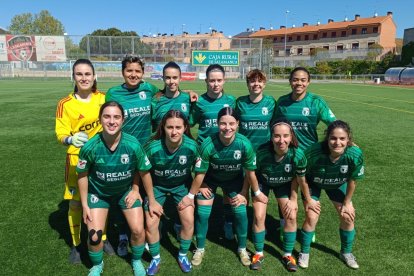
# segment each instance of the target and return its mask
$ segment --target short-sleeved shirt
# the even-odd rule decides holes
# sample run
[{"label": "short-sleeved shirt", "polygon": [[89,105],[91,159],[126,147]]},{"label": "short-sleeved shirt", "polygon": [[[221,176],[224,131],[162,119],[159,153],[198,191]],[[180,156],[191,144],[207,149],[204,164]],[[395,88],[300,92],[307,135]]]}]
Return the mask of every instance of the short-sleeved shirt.
[{"label": "short-sleeved shirt", "polygon": [[264,95],[260,102],[255,103],[251,101],[249,96],[242,96],[237,99],[236,104],[236,110],[240,115],[240,121],[239,132],[248,138],[252,144],[255,151],[262,144],[266,143],[270,138],[270,125],[274,111],[275,106],[275,102],[274,98],[270,96]]},{"label": "short-sleeved shirt", "polygon": [[213,185],[228,184],[243,179],[243,168],[249,170],[256,170],[256,156],[249,140],[244,136],[238,133],[235,134],[235,138],[230,145],[226,146],[222,143],[218,133],[212,135],[205,140],[201,146],[201,162],[197,162],[195,168],[195,172],[206,173],[204,180],[207,184],[215,184]]},{"label": "short-sleeved shirt", "polygon": [[130,188],[133,182],[134,175],[138,171],[147,171],[151,169],[151,164],[146,155],[143,149],[136,138],[126,133],[122,133],[119,143],[116,149],[112,152],[106,145],[101,133],[90,139],[81,149],[78,164],[76,169],[78,173],[88,172],[88,192],[102,196],[108,197],[122,194]]},{"label": "short-sleeved shirt", "polygon": [[199,149],[198,145],[195,141],[184,135],[182,143],[174,153],[169,152],[166,145],[164,139],[156,140],[152,141],[145,146],[145,151],[152,165],[150,172],[152,177],[154,186],[173,187],[181,185],[189,185],[192,180],[192,170],[199,156]]},{"label": "short-sleeved shirt", "polygon": [[322,141],[313,145],[305,151],[308,163],[307,167],[306,178],[309,183],[313,184],[322,189],[335,189],[346,183],[351,179],[356,180],[364,178],[364,164],[363,155],[361,149],[355,146],[351,146],[347,147],[341,157],[333,164],[329,157],[328,149],[324,150]]},{"label": "short-sleeved shirt", "polygon": [[314,94],[307,92],[304,98],[298,101],[292,100],[292,93],[282,96],[277,100],[274,117],[274,120],[283,117],[289,120],[292,124],[294,130],[299,142],[299,147],[304,150],[314,143],[318,142],[317,127],[318,123],[322,121],[327,125],[336,120],[335,116],[326,103],[322,98]]},{"label": "short-sleeved shirt", "polygon": [[208,96],[206,92],[199,97],[198,102],[192,103],[190,121],[191,125],[199,124],[198,136],[196,141],[200,144],[208,137],[213,134],[218,133],[218,128],[217,119],[218,113],[222,108],[226,107],[230,107],[235,108],[235,102],[236,100],[234,96],[228,95],[223,93],[221,97],[216,99],[213,99]]},{"label": "short-sleeved shirt", "polygon": [[295,176],[304,176],[306,172],[307,161],[303,151],[298,148],[289,147],[288,151],[283,159],[279,162],[275,162],[275,154],[273,149],[273,144],[270,142],[260,146],[257,152],[257,166],[256,173],[259,183],[272,187],[278,187],[290,183]]},{"label": "short-sleeved shirt", "polygon": [[133,89],[128,89],[125,84],[110,88],[106,94],[105,102],[112,101],[116,101],[124,108],[125,118],[123,125],[123,131],[136,137],[143,146],[151,137],[151,98],[160,90],[152,84],[145,82],[141,82],[137,88]]},{"label": "short-sleeved shirt", "polygon": [[188,93],[184,93],[180,91],[178,96],[174,98],[167,97],[163,94],[159,94],[155,95],[152,99],[151,105],[152,113],[152,119],[153,131],[155,131],[162,120],[164,115],[170,110],[178,110],[182,112],[189,119],[190,109],[190,97]]}]

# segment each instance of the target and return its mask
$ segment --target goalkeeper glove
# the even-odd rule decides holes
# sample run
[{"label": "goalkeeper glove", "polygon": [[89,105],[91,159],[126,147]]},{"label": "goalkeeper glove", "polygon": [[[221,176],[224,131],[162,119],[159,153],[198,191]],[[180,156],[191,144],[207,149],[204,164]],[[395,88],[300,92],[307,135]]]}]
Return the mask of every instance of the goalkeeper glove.
[{"label": "goalkeeper glove", "polygon": [[66,142],[69,146],[71,144],[78,148],[82,147],[88,140],[88,135],[84,132],[78,132],[74,134],[74,135],[67,138],[66,137]]}]

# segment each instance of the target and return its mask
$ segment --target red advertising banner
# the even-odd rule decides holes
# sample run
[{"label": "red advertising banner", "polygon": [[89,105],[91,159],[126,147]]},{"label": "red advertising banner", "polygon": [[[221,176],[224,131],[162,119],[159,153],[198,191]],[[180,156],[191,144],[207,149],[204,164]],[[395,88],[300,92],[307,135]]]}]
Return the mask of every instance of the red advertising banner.
[{"label": "red advertising banner", "polygon": [[181,80],[186,81],[195,81],[196,79],[196,73],[194,72],[182,72],[181,75]]},{"label": "red advertising banner", "polygon": [[18,36],[10,35],[6,35],[7,55],[9,61],[37,61],[36,51],[35,38],[36,37],[32,36],[16,35]]}]

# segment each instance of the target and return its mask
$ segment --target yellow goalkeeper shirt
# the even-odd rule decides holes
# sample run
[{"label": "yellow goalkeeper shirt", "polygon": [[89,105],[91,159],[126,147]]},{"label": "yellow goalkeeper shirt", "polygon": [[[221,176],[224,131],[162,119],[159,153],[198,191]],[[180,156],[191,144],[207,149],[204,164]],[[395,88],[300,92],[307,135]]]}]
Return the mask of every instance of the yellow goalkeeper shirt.
[{"label": "yellow goalkeeper shirt", "polygon": [[[101,92],[97,91],[92,93],[91,97],[89,102],[83,102],[77,99],[76,98],[73,92],[66,97],[60,100],[57,106],[56,115],[56,123],[55,130],[57,138],[63,144],[63,138],[67,136],[71,136],[80,131],[87,133],[89,138],[90,138],[102,130],[102,127],[99,121],[99,110],[101,106],[105,101],[105,95]],[[80,149],[70,144],[67,151],[68,154],[74,154],[78,155]]]}]

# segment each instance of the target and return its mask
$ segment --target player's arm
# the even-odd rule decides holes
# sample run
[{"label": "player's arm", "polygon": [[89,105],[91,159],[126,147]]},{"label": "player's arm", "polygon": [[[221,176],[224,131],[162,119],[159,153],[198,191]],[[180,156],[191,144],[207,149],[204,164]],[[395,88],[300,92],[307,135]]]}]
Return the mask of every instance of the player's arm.
[{"label": "player's arm", "polygon": [[205,173],[196,173],[195,177],[194,178],[190,189],[188,194],[182,198],[182,199],[178,205],[178,209],[181,211],[189,206],[195,207],[194,202],[195,195],[199,192],[205,176]]},{"label": "player's arm", "polygon": [[155,199],[152,180],[151,175],[149,171],[139,171],[140,174],[142,182],[148,198],[149,209],[149,213],[151,217],[154,215],[161,216],[163,213],[163,208]]},{"label": "player's arm", "polygon": [[90,208],[89,208],[87,200],[88,196],[88,172],[80,172],[82,173],[78,173],[78,184],[80,196],[83,212],[83,219],[85,224],[93,220],[92,219],[90,212]]},{"label": "player's arm", "polygon": [[132,187],[131,185],[131,190],[125,198],[125,203],[127,207],[127,208],[131,208],[133,204],[134,204],[136,200],[140,200],[142,203],[142,199],[139,192],[139,173],[135,173],[133,180]]},{"label": "player's arm", "polygon": [[[247,183],[247,191],[248,191],[249,186],[250,186],[252,191],[254,194],[254,199],[257,201],[259,201],[265,204],[267,204],[268,200],[268,197],[260,191],[260,190],[257,178],[255,172],[256,171],[246,170],[245,171],[245,182],[250,182],[250,185]],[[247,192],[245,193],[242,195],[245,195],[247,199]],[[245,184],[244,182],[243,189],[245,188]]]}]

